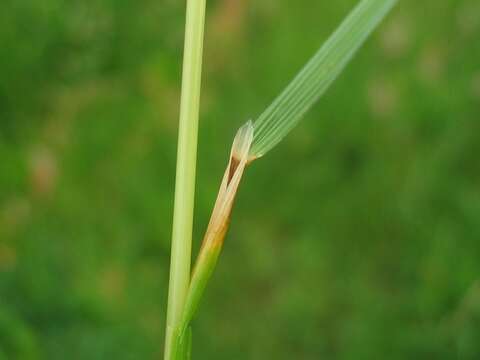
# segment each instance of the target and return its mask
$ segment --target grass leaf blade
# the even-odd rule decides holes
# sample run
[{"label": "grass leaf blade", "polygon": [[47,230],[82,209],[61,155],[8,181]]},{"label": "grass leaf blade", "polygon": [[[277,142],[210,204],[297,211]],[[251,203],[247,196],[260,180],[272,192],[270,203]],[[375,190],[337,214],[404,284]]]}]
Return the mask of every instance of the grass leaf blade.
[{"label": "grass leaf blade", "polygon": [[333,34],[304,67],[287,87],[259,117],[254,123],[255,135],[250,154],[252,159],[261,157],[275,146],[292,130],[302,117],[324,93],[349,62],[355,53],[361,46],[376,27],[395,4],[398,0],[361,0]]}]

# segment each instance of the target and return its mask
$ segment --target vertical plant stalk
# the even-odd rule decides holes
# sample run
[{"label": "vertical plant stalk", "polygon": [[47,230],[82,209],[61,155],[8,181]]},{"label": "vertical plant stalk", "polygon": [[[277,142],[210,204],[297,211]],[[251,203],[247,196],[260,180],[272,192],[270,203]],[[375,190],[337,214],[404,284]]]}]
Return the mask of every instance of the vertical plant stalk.
[{"label": "vertical plant stalk", "polygon": [[196,163],[199,110],[204,29],[206,0],[187,0],[184,53],[182,77],[182,89],[180,111],[175,192],[171,254],[168,303],[164,359],[168,360],[172,359],[172,348],[175,337],[174,335],[180,324],[190,280],[191,250],[194,203]]}]

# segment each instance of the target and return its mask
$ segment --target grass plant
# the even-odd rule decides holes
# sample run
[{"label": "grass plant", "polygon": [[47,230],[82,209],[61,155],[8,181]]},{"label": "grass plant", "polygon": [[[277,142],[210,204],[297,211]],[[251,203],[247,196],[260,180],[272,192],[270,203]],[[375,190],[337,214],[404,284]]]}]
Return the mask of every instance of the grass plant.
[{"label": "grass plant", "polygon": [[239,129],[233,143],[228,162],[210,221],[191,278],[189,274],[191,243],[198,113],[200,89],[201,56],[205,2],[200,0],[189,0],[187,6],[187,17],[181,109],[174,220],[172,246],[172,252],[165,359],[185,359],[189,357],[191,340],[190,322],[194,316],[206,286],[214,270],[227,230],[236,193],[246,166],[254,160],[263,156],[277,145],[298,123],[303,116],[324,93],[342,71],[371,33],[395,4],[398,0],[361,0],[332,35],[284,90],[253,123],[249,121]]}]

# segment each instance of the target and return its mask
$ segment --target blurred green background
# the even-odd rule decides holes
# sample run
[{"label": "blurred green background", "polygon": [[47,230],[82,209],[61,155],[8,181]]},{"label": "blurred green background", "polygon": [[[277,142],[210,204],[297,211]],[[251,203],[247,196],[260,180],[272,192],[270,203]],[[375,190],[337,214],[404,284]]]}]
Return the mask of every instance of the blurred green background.
[{"label": "blurred green background", "polygon": [[[476,0],[402,0],[319,104],[280,146],[249,168],[237,202],[225,248],[194,325],[193,359],[480,359],[480,3]],[[163,350],[185,3],[177,0],[86,0],[3,0],[0,15],[0,359],[160,359]],[[236,128],[263,110],[352,8],[357,1],[212,0],[208,3],[197,183],[195,253],[205,229]]]}]

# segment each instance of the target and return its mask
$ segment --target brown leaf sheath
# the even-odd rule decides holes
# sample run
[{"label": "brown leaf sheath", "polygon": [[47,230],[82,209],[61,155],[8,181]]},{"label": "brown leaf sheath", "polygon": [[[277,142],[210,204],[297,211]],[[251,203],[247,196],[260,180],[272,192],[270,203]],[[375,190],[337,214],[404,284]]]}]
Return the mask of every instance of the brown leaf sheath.
[{"label": "brown leaf sheath", "polygon": [[220,245],[223,241],[229,224],[231,212],[241,179],[246,166],[249,161],[249,150],[253,137],[253,128],[251,123],[247,123],[238,131],[233,143],[231,151],[228,165],[225,171],[209,224],[204,238],[200,252],[204,249],[211,246]]},{"label": "brown leaf sheath", "polygon": [[185,305],[183,327],[181,334],[185,330],[194,314],[207,283],[214,269],[229,225],[231,212],[240,182],[246,166],[249,161],[249,151],[253,138],[253,125],[249,122],[239,129],[233,143],[228,164],[225,171],[209,224],[206,231],[201,248],[194,267]]}]

